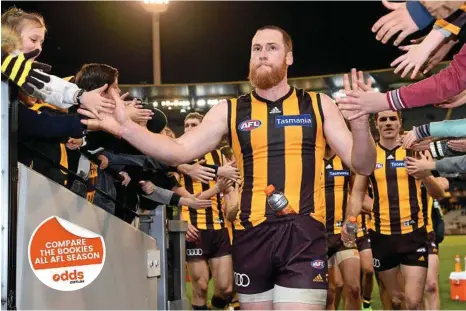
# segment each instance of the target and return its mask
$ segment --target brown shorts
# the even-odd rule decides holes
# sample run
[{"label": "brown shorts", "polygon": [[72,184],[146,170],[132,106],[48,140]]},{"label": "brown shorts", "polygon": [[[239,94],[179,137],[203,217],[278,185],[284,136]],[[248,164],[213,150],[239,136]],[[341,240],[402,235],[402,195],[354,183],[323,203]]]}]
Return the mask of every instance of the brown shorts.
[{"label": "brown shorts", "polygon": [[209,229],[207,230],[199,230],[200,235],[199,239],[195,242],[190,242],[186,241],[186,261],[192,261],[201,259],[206,260],[213,258],[221,257],[227,255],[231,255],[231,247],[229,235],[227,229],[223,228],[224,229],[216,230]]},{"label": "brown shorts", "polygon": [[360,237],[358,237],[356,241],[357,245],[358,251],[361,252],[368,249],[371,249],[371,241],[368,234],[365,235]]},{"label": "brown shorts", "polygon": [[233,261],[235,284],[235,290],[241,294],[256,294],[265,292],[274,288],[275,284],[283,287],[305,289],[328,289],[326,254],[325,226],[313,218],[305,215],[287,215],[283,222],[273,223],[263,223],[253,228],[242,230],[235,230],[233,244]]},{"label": "brown shorts", "polygon": [[372,230],[369,231],[373,256],[373,265],[376,271],[383,271],[391,269],[400,265],[428,267],[428,262],[426,245],[427,239],[427,235],[425,226],[410,233],[405,234],[385,235],[378,233]]},{"label": "brown shorts", "polygon": [[427,247],[427,251],[429,255],[434,254],[434,255],[438,255],[439,254],[439,250],[438,246],[436,242],[435,236],[435,232],[433,231],[432,231],[428,233]]},{"label": "brown shorts", "polygon": [[329,260],[333,255],[334,255],[339,252],[342,251],[349,249],[356,249],[356,247],[346,248],[341,239],[341,234],[327,234],[327,255]]}]

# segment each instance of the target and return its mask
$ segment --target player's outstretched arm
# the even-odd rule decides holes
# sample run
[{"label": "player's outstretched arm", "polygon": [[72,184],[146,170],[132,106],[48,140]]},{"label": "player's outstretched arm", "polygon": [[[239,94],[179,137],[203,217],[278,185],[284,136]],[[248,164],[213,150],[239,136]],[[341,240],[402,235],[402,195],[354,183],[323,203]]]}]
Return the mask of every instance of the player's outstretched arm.
[{"label": "player's outstretched arm", "polygon": [[123,129],[122,133],[122,137],[145,154],[173,166],[189,162],[215,149],[220,142],[222,138],[227,132],[228,128],[227,123],[227,103],[225,101],[216,105],[208,112],[199,126],[176,139],[171,138],[166,136],[152,133],[133,122],[128,123]]},{"label": "player's outstretched arm", "polygon": [[[124,103],[116,92],[112,90],[111,93],[116,105],[115,111],[111,114],[103,114],[102,120],[94,119],[84,120],[83,123],[87,124],[90,130],[103,130],[123,138],[136,148],[145,154],[155,159],[165,163],[171,166],[175,166],[189,162],[215,149],[222,138],[228,132],[227,119],[228,108],[226,101],[222,101],[211,109],[206,115],[200,125],[177,139],[173,139],[167,136],[152,133],[145,128],[135,123],[126,115]],[[92,117],[81,109],[77,111],[87,116]]]}]

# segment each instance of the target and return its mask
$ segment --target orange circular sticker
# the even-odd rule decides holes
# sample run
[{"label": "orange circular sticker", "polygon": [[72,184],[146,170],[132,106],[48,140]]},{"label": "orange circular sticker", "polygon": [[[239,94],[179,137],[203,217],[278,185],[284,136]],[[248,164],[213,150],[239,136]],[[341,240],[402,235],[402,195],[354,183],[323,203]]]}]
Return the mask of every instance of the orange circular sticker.
[{"label": "orange circular sticker", "polygon": [[41,223],[34,232],[29,242],[28,254],[31,267],[35,274],[42,283],[54,289],[62,291],[71,291],[81,289],[93,282],[101,272],[105,261],[105,245],[103,237],[97,234],[58,217],[52,216]]}]

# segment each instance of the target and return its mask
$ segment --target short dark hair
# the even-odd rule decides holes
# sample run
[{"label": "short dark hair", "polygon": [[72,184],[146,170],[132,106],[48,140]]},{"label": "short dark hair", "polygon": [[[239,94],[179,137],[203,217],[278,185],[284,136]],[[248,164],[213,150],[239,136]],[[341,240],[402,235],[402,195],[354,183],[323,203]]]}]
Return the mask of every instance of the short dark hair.
[{"label": "short dark hair", "polygon": [[196,119],[200,121],[201,123],[204,117],[205,116],[197,112],[193,112],[191,113],[190,113],[185,117],[184,122],[186,122],[186,120],[191,119]]},{"label": "short dark hair", "polygon": [[100,87],[106,84],[109,86],[113,84],[117,79],[119,74],[117,69],[105,64],[92,63],[90,64],[86,64],[81,67],[80,71],[76,74],[75,79],[75,83],[78,87],[87,91],[91,91]]},{"label": "short dark hair", "polygon": [[277,26],[272,25],[268,25],[260,28],[256,31],[256,33],[260,31],[269,29],[270,30],[274,30],[278,31],[282,34],[283,38],[283,42],[285,46],[286,50],[286,52],[292,52],[293,44],[292,45],[292,40],[290,36],[286,31],[281,28]]}]

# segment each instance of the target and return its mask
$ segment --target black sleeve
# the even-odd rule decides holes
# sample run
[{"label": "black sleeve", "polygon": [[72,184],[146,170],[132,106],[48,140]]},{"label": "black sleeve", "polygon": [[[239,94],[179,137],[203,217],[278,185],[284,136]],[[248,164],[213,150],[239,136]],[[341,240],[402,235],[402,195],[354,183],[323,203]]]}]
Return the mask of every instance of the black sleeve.
[{"label": "black sleeve", "polygon": [[45,112],[41,113],[40,114],[28,108],[22,104],[18,104],[18,120],[19,126],[18,133],[20,138],[30,137],[43,138],[56,138],[71,137],[80,138],[84,136],[85,126],[80,121],[80,117],[73,115],[51,115]]}]

